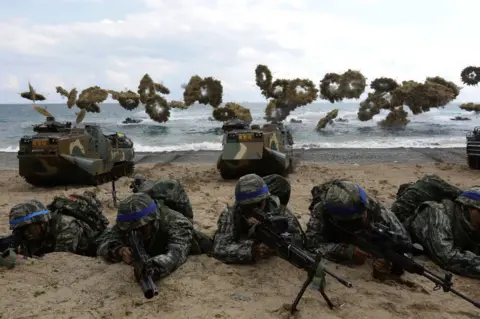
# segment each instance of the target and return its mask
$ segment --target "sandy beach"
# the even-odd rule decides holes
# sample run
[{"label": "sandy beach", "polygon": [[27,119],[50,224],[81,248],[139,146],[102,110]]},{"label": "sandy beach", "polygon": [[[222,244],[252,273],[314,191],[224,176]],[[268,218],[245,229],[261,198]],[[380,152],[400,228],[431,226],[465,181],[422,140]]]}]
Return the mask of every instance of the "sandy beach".
[{"label": "sandy beach", "polygon": [[[160,296],[147,301],[134,279],[132,267],[121,264],[107,264],[100,260],[55,252],[29,265],[23,265],[11,270],[0,270],[0,318],[18,319],[23,318],[291,318],[284,306],[292,303],[306,276],[305,272],[276,257],[254,265],[242,266],[226,265],[205,255],[190,257],[184,265],[167,278],[158,282]],[[303,154],[296,170],[289,178],[293,189],[289,205],[304,227],[308,219],[308,209],[311,188],[316,184],[334,178],[341,178],[355,181],[388,206],[393,202],[398,185],[421,178],[424,174],[436,174],[462,188],[476,184],[480,172],[467,169],[464,150],[442,151],[438,149],[423,151],[404,149],[385,149],[381,150],[342,150]],[[352,282],[353,288],[347,288],[328,277],[327,294],[338,307],[330,311],[318,292],[308,289],[299,305],[300,312],[294,318],[418,318],[427,319],[456,318],[480,318],[480,311],[452,294],[432,290],[433,286],[429,281],[416,275],[406,274],[403,282],[380,283],[372,279],[369,264],[355,269],[326,262],[328,269]],[[180,155],[170,153],[166,155],[138,154],[136,172],[150,179],[178,178],[186,188],[194,209],[195,226],[213,236],[217,219],[226,204],[232,201],[235,181],[223,181],[215,168],[215,161],[205,163],[201,160],[186,160]],[[11,206],[27,199],[37,199],[47,203],[56,195],[84,190],[74,188],[36,189],[26,183],[17,175],[15,153],[3,153],[0,157],[0,198],[1,216],[0,233],[8,233],[8,212]],[[479,282],[455,276],[454,287],[475,299],[480,300]],[[105,213],[112,223],[116,214],[110,196],[110,183],[94,188],[103,203]],[[129,196],[129,178],[123,178],[116,183],[119,199]],[[174,161],[158,160],[159,156],[178,156]],[[439,269],[421,257],[419,261],[434,270]]]}]

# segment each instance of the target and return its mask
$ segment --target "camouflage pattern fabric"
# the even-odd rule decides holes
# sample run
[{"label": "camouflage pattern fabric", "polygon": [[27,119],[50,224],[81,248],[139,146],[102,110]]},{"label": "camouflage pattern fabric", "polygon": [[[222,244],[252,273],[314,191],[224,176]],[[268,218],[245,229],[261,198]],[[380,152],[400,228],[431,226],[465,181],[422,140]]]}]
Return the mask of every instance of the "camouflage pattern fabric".
[{"label": "camouflage pattern fabric", "polygon": [[[367,194],[365,194],[367,203],[363,205],[363,210],[355,209],[361,200],[358,185],[349,181],[337,180],[333,180],[316,186],[312,188],[312,203],[310,206],[310,218],[307,224],[306,237],[308,250],[322,253],[326,258],[335,262],[349,262],[352,258],[355,247],[344,243],[338,243],[336,234],[330,233],[329,228],[330,223],[334,222],[339,224],[356,222],[366,209],[367,215],[367,222],[372,223],[380,223],[389,227],[392,231],[409,237],[408,233],[400,222],[393,213]],[[351,214],[347,214],[344,218],[334,218],[330,210],[328,204],[336,208],[353,208]]]},{"label": "camouflage pattern fabric", "polygon": [[235,199],[237,204],[242,205],[246,205],[258,203],[268,198],[270,194],[268,187],[263,179],[259,176],[255,174],[248,174],[241,177],[237,182],[235,188]]},{"label": "camouflage pattern fabric", "polygon": [[413,240],[421,244],[429,257],[440,266],[446,270],[457,274],[474,278],[480,279],[480,231],[474,229],[465,214],[466,207],[447,199],[440,202],[429,201],[420,205],[414,215],[406,221],[408,231],[411,233]]},{"label": "camouflage pattern fabric", "polygon": [[108,226],[109,222],[102,212],[101,203],[93,192],[86,191],[82,194],[72,194],[67,197],[63,196],[56,196],[52,202],[46,207],[55,214],[60,214],[70,216],[80,220],[88,224],[92,231],[92,237],[96,237],[101,232],[105,230]]},{"label": "camouflage pattern fabric", "polygon": [[455,198],[455,201],[459,203],[468,207],[472,207],[480,210],[480,186],[474,186],[459,194],[460,195]]},{"label": "camouflage pattern fabric", "polygon": [[29,183],[36,186],[48,185],[52,186],[68,184],[92,184],[92,181],[110,180],[109,173],[113,172],[117,177],[129,175],[133,170],[134,151],[132,141],[122,133],[105,135],[101,127],[91,124],[81,128],[72,129],[66,125],[57,122],[52,118],[46,122],[35,127],[36,134],[30,137],[34,140],[44,141],[47,132],[53,138],[59,138],[58,143],[49,143],[40,146],[45,155],[38,156],[37,147],[32,144],[21,145],[18,153],[19,175]]},{"label": "camouflage pattern fabric", "polygon": [[[225,263],[236,264],[246,264],[255,262],[252,255],[252,246],[256,243],[256,239],[252,236],[251,227],[240,214],[237,203],[234,206],[226,208],[221,214],[217,223],[217,230],[214,237],[213,250],[213,257]],[[282,207],[279,200],[276,196],[270,195],[267,199],[267,203],[265,211],[274,214],[287,217],[289,221],[288,233],[292,234],[293,243],[301,247],[303,243],[303,232],[296,218],[286,207]]]},{"label": "camouflage pattern fabric", "polygon": [[368,205],[368,199],[366,193],[363,188],[356,184],[340,181],[331,184],[329,189],[325,192],[323,204],[332,214],[332,218],[339,221],[349,221],[361,218]]},{"label": "camouflage pattern fabric", "polygon": [[268,188],[270,193],[278,197],[282,205],[287,206],[290,198],[291,190],[291,186],[288,180],[280,175],[276,174],[271,174],[273,175],[268,175],[263,177],[263,179],[266,184]]},{"label": "camouflage pattern fabric", "polygon": [[[145,246],[145,250],[150,257],[154,267],[154,272],[153,279],[156,280],[167,276],[185,262],[190,251],[193,234],[193,226],[191,222],[181,214],[168,208],[160,202],[158,206],[156,202],[146,194],[142,193],[137,193],[127,198],[119,203],[116,224],[99,238],[98,255],[112,262],[120,262],[122,259],[119,253],[120,248],[128,246],[127,236],[129,231],[143,226],[150,223],[153,227],[153,231],[152,238],[144,242]],[[130,221],[123,221],[121,216],[130,215],[133,219],[141,211],[145,212],[149,210],[148,214]]]},{"label": "camouflage pattern fabric", "polygon": [[[171,209],[179,212],[193,222],[193,210],[187,194],[182,184],[177,180],[172,179],[168,180],[146,181],[141,175],[137,174],[134,178],[133,184],[131,187],[136,192],[142,192],[146,193],[154,199],[162,202]],[[210,253],[213,245],[213,240],[206,234],[198,230],[194,229],[192,247],[190,254],[195,254]]]},{"label": "camouflage pattern fabric", "polygon": [[324,201],[324,197],[327,190],[328,191],[332,185],[336,182],[341,181],[339,180],[332,180],[327,182],[314,186],[311,191],[312,198],[311,202],[309,206],[309,211],[312,211],[313,207],[318,203],[321,201]]},{"label": "camouflage pattern fabric", "polygon": [[164,204],[170,208],[180,213],[189,219],[193,221],[193,210],[188,196],[183,186],[180,181],[173,179],[168,180],[144,181],[138,186],[138,192],[142,192],[147,194],[151,197],[156,200],[163,200]]},{"label": "camouflage pattern fabric", "polygon": [[9,218],[10,230],[14,230],[30,225],[30,224],[47,222],[51,220],[51,214],[45,206],[44,204],[36,200],[29,200],[19,204],[12,207],[9,213]]},{"label": "camouflage pattern fabric", "polygon": [[[52,220],[56,222],[47,231],[47,239],[42,246],[41,254],[45,254],[51,252],[69,252],[81,255],[95,257],[95,248],[91,246],[94,242],[91,237],[92,229],[84,222],[74,218],[74,217],[63,215],[58,215]],[[51,240],[47,240],[50,236]]]},{"label": "camouflage pattern fabric", "polygon": [[[45,233],[41,239],[32,241],[26,239],[21,242],[26,251],[22,253],[28,256],[41,256],[48,253],[55,252],[69,252],[82,255],[95,256],[94,238],[92,240],[92,235],[95,231],[85,222],[70,216],[60,214],[52,213],[41,203],[35,200],[31,200],[21,204],[15,205],[10,212],[10,223],[12,229],[16,230],[31,223],[44,223],[45,227]],[[20,223],[15,223],[22,218],[27,220]],[[36,214],[47,211],[47,214]],[[26,217],[34,216],[30,218]]]},{"label": "camouflage pattern fabric", "polygon": [[396,200],[392,205],[391,210],[397,215],[398,219],[402,222],[412,215],[420,204],[427,201],[440,201],[444,199],[448,199],[453,200],[461,193],[460,189],[450,184],[436,175],[426,175],[414,183],[405,184],[401,185],[398,191]]}]

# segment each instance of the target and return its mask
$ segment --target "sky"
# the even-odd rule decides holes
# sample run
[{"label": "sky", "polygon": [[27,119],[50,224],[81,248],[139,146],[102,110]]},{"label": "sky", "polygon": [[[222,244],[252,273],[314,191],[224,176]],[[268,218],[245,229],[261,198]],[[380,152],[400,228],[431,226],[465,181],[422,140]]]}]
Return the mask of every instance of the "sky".
[{"label": "sky", "polygon": [[[147,0],[24,0],[17,3],[5,1],[0,12],[0,103],[29,103],[18,95],[27,89],[29,82],[52,103],[62,102],[62,98],[54,91],[58,84],[69,90],[75,86],[79,91],[93,85],[115,90],[136,89],[142,76],[147,73],[157,82],[164,83],[171,91],[167,99],[182,99],[182,87],[195,73],[203,77],[212,76],[221,80],[224,88],[224,102],[265,102],[254,82],[254,70],[257,64],[267,64],[275,78],[308,78],[318,84],[327,72],[342,73],[348,69],[360,70],[370,81],[381,76],[392,77],[398,81],[409,80],[423,81],[427,76],[441,76],[460,85],[460,71],[468,65],[480,66],[480,42],[474,37],[477,30],[475,14],[480,11],[480,0],[407,0],[401,1],[367,0]],[[457,102],[474,102],[480,100],[480,87],[464,87]]]}]

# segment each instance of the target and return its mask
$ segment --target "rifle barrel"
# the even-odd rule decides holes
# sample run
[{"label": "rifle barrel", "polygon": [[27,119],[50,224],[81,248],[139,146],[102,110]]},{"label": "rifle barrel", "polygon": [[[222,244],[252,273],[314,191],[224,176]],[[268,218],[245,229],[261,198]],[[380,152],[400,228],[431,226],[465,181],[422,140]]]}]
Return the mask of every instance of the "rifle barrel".
[{"label": "rifle barrel", "polygon": [[363,250],[372,254],[380,258],[384,258],[393,264],[402,268],[408,272],[423,276],[431,281],[438,287],[442,287],[445,292],[451,292],[459,297],[472,304],[476,307],[480,309],[480,303],[468,297],[452,288],[451,275],[447,274],[444,279],[427,269],[422,265],[417,263],[416,261],[409,257],[405,256],[405,251],[395,251],[395,247],[401,247],[396,244],[396,238],[387,232],[377,232],[376,235],[381,234],[381,238],[371,237],[366,237],[350,232],[335,224],[335,226],[340,233],[347,238],[349,243],[358,246]]},{"label": "rifle barrel", "polygon": [[472,299],[460,292],[451,287],[451,283],[447,283],[439,278],[435,275],[429,271],[427,271],[421,275],[428,279],[434,283],[438,286],[442,287],[445,292],[450,292],[454,294],[468,302],[474,305],[475,307],[480,308],[480,302],[476,301]]},{"label": "rifle barrel", "polygon": [[132,231],[129,237],[129,243],[131,247],[133,255],[134,263],[133,263],[137,280],[138,280],[142,290],[146,299],[150,299],[159,294],[158,288],[152,279],[152,273],[145,266],[148,257],[138,237],[138,234],[134,231]]},{"label": "rifle barrel", "polygon": [[140,283],[142,290],[144,293],[144,297],[147,299],[151,299],[155,296],[159,294],[158,288],[156,286],[151,277],[152,276],[144,276],[146,277],[140,279]]},{"label": "rifle barrel", "polygon": [[477,308],[480,308],[480,302],[474,300],[468,297],[452,288],[449,291],[461,298],[469,302]]}]

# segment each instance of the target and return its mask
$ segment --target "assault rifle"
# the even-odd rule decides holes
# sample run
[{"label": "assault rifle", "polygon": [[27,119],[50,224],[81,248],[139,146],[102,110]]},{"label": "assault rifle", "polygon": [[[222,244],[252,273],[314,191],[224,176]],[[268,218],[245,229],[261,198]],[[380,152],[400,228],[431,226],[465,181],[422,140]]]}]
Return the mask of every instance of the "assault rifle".
[{"label": "assault rifle", "polygon": [[129,245],[132,251],[134,271],[135,276],[140,285],[146,299],[150,299],[159,294],[157,287],[152,279],[153,272],[152,267],[148,262],[149,257],[145,251],[142,238],[140,233],[136,231],[131,231],[128,237]]},{"label": "assault rifle", "polygon": [[475,307],[480,308],[480,303],[468,297],[452,288],[453,284],[452,279],[452,274],[448,272],[442,276],[434,273],[427,269],[422,265],[417,263],[407,255],[424,250],[419,244],[412,244],[409,238],[391,231],[388,227],[381,224],[372,224],[365,230],[354,232],[349,231],[334,223],[332,225],[335,233],[345,242],[353,245],[377,258],[380,258],[390,262],[393,266],[404,270],[408,272],[420,275],[435,283],[434,292],[442,288],[444,292],[450,292],[467,301],[474,305]]},{"label": "assault rifle", "polygon": [[[247,216],[243,216],[246,218],[252,217],[260,222],[254,226],[255,235],[259,242],[263,243],[271,249],[276,251],[277,255],[291,264],[299,268],[307,271],[307,278],[302,286],[291,307],[292,314],[298,311],[297,306],[301,299],[305,291],[314,278],[318,267],[321,261],[322,257],[319,253],[314,258],[310,253],[291,243],[291,240],[286,233],[288,226],[288,218],[281,216],[276,216],[256,209]],[[334,278],[344,286],[351,288],[353,284],[325,269],[324,272]],[[331,310],[335,306],[329,299],[322,287],[319,287],[319,291]]]}]

